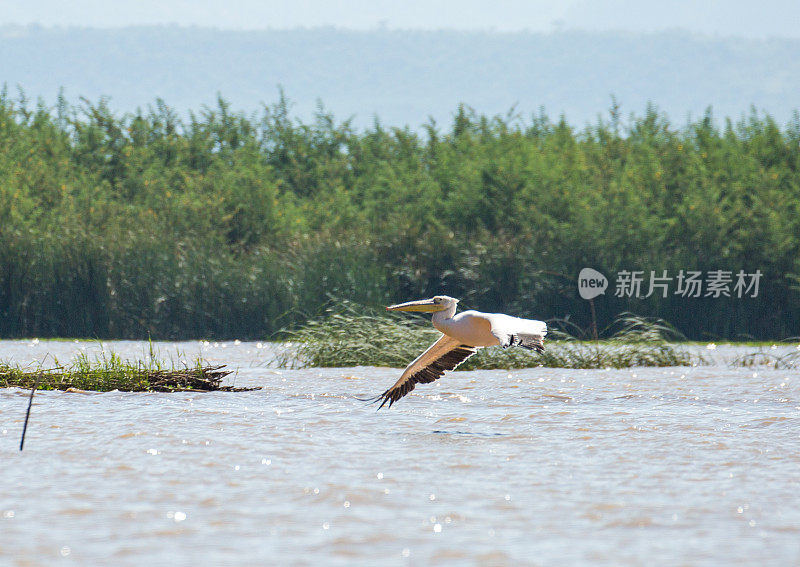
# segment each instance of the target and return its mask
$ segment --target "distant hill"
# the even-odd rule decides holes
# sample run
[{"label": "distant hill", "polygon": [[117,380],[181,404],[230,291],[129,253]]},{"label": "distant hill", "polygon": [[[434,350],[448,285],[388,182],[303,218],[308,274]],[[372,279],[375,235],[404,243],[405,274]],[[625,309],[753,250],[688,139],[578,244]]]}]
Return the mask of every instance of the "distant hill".
[{"label": "distant hill", "polygon": [[385,125],[418,127],[430,117],[447,124],[461,101],[486,114],[506,113],[513,105],[522,114],[537,113],[542,106],[551,117],[564,113],[571,123],[580,125],[608,112],[612,93],[621,104],[623,113],[641,113],[650,100],[679,124],[712,106],[716,116],[739,117],[752,106],[768,112],[783,124],[800,105],[800,39],[757,40],[698,36],[678,31],[642,35],[566,31],[549,34],[437,31],[352,31],[329,28],[262,31],[223,31],[203,28],[137,27],[110,30],[6,26],[0,29],[0,84],[5,83],[12,95],[19,84],[30,98],[53,103],[61,86],[72,103],[82,96],[94,101],[107,95],[114,110],[128,112],[152,103],[159,96],[179,111],[198,110],[221,94],[237,109],[251,111],[276,101],[281,84],[299,116],[308,118],[320,100],[340,119],[353,115],[357,125],[369,125],[376,114]]}]

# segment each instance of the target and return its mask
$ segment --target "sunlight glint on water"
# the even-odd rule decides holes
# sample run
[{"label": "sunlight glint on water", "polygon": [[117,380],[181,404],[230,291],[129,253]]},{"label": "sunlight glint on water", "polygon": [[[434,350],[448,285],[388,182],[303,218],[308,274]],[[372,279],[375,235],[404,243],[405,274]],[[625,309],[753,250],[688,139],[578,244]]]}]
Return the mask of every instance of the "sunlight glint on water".
[{"label": "sunlight glint on water", "polygon": [[[795,372],[717,365],[708,367],[610,370],[535,369],[458,372],[417,390],[386,412],[352,399],[380,392],[396,380],[399,370],[367,368],[288,370],[270,368],[271,345],[229,342],[157,344],[163,359],[202,356],[238,369],[236,386],[264,386],[256,392],[147,394],[114,392],[103,394],[37,392],[24,452],[17,451],[28,392],[16,389],[0,389],[0,434],[4,479],[0,495],[0,564],[142,564],[299,563],[332,565],[373,564],[582,564],[641,565],[650,563],[707,565],[796,564],[800,561],[800,509],[796,505],[800,482],[800,387]],[[100,347],[96,343],[1,341],[0,358],[23,364],[50,354],[64,361],[82,347],[91,354]],[[139,358],[147,351],[144,343],[116,342],[105,344],[126,358]],[[719,344],[713,352],[719,362],[736,351]]]}]

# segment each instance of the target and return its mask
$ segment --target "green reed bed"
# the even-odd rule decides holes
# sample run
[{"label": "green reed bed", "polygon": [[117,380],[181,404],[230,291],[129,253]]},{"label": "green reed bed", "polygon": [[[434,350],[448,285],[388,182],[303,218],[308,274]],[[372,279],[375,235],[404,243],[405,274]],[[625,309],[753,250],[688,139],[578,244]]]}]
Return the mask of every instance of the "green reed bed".
[{"label": "green reed bed", "polygon": [[115,353],[104,353],[92,361],[85,354],[81,354],[68,365],[64,366],[56,362],[51,366],[25,369],[6,363],[0,364],[0,387],[17,387],[29,389],[35,387],[44,390],[81,390],[105,392],[116,390],[138,392],[217,391],[241,391],[249,389],[222,385],[222,380],[233,372],[220,365],[214,366],[205,364],[200,359],[192,366],[177,367],[173,365],[168,367],[151,357],[146,361],[125,361]]},{"label": "green reed bed", "polygon": [[607,119],[581,129],[561,118],[479,115],[465,107],[455,109],[453,123],[413,129],[380,124],[361,131],[321,110],[309,121],[296,120],[285,97],[254,115],[235,110],[224,99],[183,119],[162,101],[135,113],[115,114],[103,100],[72,106],[61,96],[57,108],[31,104],[22,93],[17,99],[0,87],[0,337],[69,337],[189,339],[263,339],[281,328],[296,326],[324,307],[328,294],[375,306],[406,298],[448,293],[484,310],[551,317],[566,314],[585,327],[593,320],[589,306],[576,292],[576,276],[589,265],[614,282],[615,273],[637,267],[647,274],[687,270],[762,273],[758,294],[710,296],[682,298],[671,281],[668,297],[655,293],[644,302],[610,292],[595,301],[595,316],[601,327],[632,305],[645,314],[667,318],[696,340],[704,337],[768,339],[793,334],[800,324],[800,265],[797,261],[800,183],[800,116],[782,129],[772,118],[755,112],[734,122],[709,114],[678,127],[650,105],[644,114],[621,120],[616,105]]},{"label": "green reed bed", "polygon": [[[435,341],[440,335],[425,318],[390,314],[356,314],[356,309],[348,308],[346,312],[329,314],[325,319],[311,321],[296,331],[286,334],[289,340],[276,358],[276,363],[282,367],[292,368],[313,367],[381,366],[404,367]],[[492,347],[482,349],[458,368],[466,370],[481,369],[545,367],[560,368],[623,368],[635,366],[689,366],[706,363],[701,357],[690,352],[670,340],[678,338],[669,326],[662,321],[644,319],[629,315],[618,317],[614,330],[609,330],[608,338],[598,341],[580,341],[564,330],[553,329],[548,335],[545,354],[541,355],[523,349]]]}]

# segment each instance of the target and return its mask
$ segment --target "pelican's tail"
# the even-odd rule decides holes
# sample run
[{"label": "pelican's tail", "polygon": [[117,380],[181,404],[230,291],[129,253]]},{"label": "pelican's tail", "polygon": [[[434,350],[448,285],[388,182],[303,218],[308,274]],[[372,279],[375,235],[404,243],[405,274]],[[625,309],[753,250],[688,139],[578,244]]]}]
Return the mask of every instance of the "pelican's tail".
[{"label": "pelican's tail", "polygon": [[530,335],[518,333],[510,336],[510,346],[520,346],[530,350],[534,350],[540,354],[543,354],[545,349],[544,344],[544,337],[541,335]]}]

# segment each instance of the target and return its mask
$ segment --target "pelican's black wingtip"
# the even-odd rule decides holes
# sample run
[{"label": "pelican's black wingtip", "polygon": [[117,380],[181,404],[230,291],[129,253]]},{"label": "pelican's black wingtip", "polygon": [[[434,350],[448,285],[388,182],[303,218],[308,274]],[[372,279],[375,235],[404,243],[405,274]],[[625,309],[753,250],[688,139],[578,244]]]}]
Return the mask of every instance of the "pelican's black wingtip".
[{"label": "pelican's black wingtip", "polygon": [[395,400],[390,396],[388,395],[388,391],[386,392],[380,396],[383,400],[381,404],[378,407],[376,411],[379,411],[388,401],[389,403],[387,409],[391,408]]},{"label": "pelican's black wingtip", "polygon": [[356,400],[372,404],[379,402],[381,402],[376,411],[380,410],[388,400],[390,402],[388,407],[390,408],[393,402],[388,394],[389,392],[388,390],[383,393],[379,395],[367,398],[354,397]]}]

